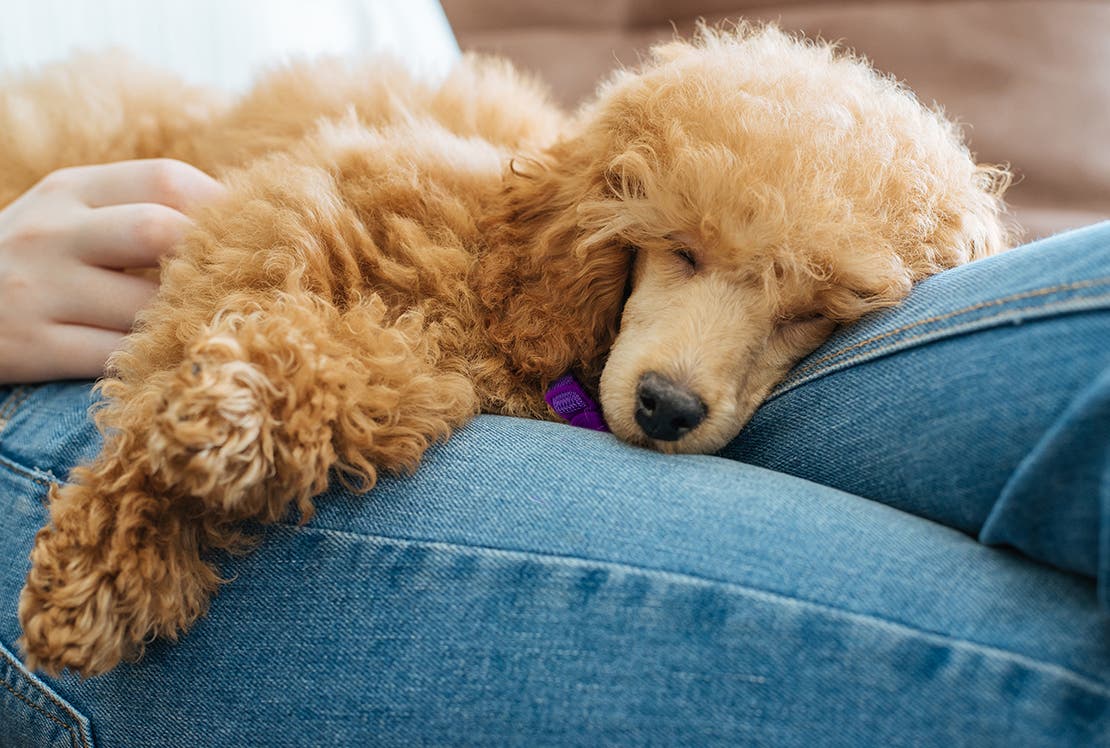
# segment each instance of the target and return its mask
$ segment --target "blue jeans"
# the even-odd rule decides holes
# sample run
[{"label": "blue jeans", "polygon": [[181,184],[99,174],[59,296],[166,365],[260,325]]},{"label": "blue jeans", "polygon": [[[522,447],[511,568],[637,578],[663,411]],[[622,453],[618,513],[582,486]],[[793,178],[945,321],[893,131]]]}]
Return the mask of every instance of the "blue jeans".
[{"label": "blue jeans", "polygon": [[330,492],[311,524],[270,526],[258,551],[223,565],[228,583],[204,618],[179,643],[155,642],[141,662],[86,681],[30,675],[15,657],[16,603],[35,530],[45,521],[46,487],[99,447],[86,415],[90,387],[78,382],[0,390],[0,746],[261,746],[461,744],[914,745],[1093,745],[1110,741],[1110,316],[1110,224],[1102,224],[943,274],[920,285],[906,305],[842,331],[794,371],[722,456],[664,456],[621,444],[610,436],[548,423],[483,416],[430,454],[414,477],[384,480],[368,498]]}]

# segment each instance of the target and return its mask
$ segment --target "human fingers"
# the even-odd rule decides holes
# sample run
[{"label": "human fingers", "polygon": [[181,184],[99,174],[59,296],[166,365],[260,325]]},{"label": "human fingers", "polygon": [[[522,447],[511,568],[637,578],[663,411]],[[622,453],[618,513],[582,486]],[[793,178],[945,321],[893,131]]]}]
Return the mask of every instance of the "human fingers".
[{"label": "human fingers", "polygon": [[184,214],[167,206],[155,203],[137,203],[102,207],[87,211],[80,223],[80,228],[71,235],[76,256],[87,264],[107,268],[129,268],[156,267],[160,258],[170,252],[193,223]]},{"label": "human fingers", "polygon": [[159,286],[155,281],[142,277],[117,271],[91,267],[83,267],[56,279],[57,290],[46,303],[45,312],[54,323],[83,325],[123,332],[131,330],[137,312],[151,301]]},{"label": "human fingers", "polygon": [[40,330],[33,347],[21,346],[19,350],[8,350],[8,342],[0,340],[0,382],[37,382],[61,379],[87,379],[99,377],[104,373],[106,362],[110,355],[121,346],[124,336],[121,332],[79,325],[50,325]]},{"label": "human fingers", "polygon": [[196,206],[215,199],[224,194],[225,188],[209,175],[186,163],[171,159],[144,159],[64,169],[48,177],[55,184],[72,190],[90,207],[95,208],[132,203],[156,203],[184,212]]},{"label": "human fingers", "polygon": [[111,354],[121,347],[125,334],[121,332],[82,325],[53,325],[46,333],[53,354],[49,364],[49,370],[55,372],[54,378],[93,378],[101,376],[104,372],[106,363]]}]

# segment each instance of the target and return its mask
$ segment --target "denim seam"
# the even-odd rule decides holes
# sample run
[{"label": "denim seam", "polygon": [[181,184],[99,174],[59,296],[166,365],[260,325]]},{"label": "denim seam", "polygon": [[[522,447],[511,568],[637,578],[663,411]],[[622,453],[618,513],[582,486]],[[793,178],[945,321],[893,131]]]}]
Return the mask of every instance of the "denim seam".
[{"label": "denim seam", "polygon": [[645,573],[737,589],[756,597],[764,597],[780,602],[811,607],[851,619],[859,619],[875,626],[891,628],[988,656],[1007,660],[1036,671],[1059,676],[1106,699],[1110,699],[1110,685],[1103,684],[1058,664],[1040,661],[1028,656],[989,645],[919,628],[905,623],[871,614],[846,610],[826,603],[798,597],[791,597],[778,592],[696,574],[608,560],[531,550],[525,550],[477,544],[460,544],[447,541],[432,541],[424,539],[359,533],[311,526],[296,526],[277,523],[270,528],[282,530],[291,535],[308,531],[348,539],[393,541],[435,548],[439,547],[457,550],[483,550],[532,557],[595,564],[616,569]]},{"label": "denim seam", "polygon": [[[25,704],[57,724],[65,730],[69,736],[71,745],[77,745],[77,737],[72,726],[67,724],[55,716],[17,692],[6,681],[0,681],[0,685],[3,685],[12,695]],[[82,745],[87,745],[82,742]]]},{"label": "denim seam", "polygon": [[[958,310],[916,321],[857,342],[843,349],[831,353],[799,369],[798,375],[802,376],[816,369],[822,364],[863,346],[920,326],[940,321],[978,310],[1033,298],[1041,297],[1055,293],[1089,288],[1110,284],[1110,276],[1106,277],[1032,290],[962,308]],[[1022,309],[1029,309],[1034,307],[1022,307]]]},{"label": "denim seam", "polygon": [[62,481],[51,475],[22,465],[0,455],[0,468],[45,487],[49,488],[56,484],[63,483],[67,483],[67,481]]},{"label": "denim seam", "polygon": [[[69,733],[71,744],[75,745],[79,744],[85,748],[92,748],[75,714],[67,707],[52,696],[48,691],[37,689],[40,694],[46,698],[68,716],[74,720],[75,724],[67,724],[56,715],[52,714],[14,690],[6,681],[0,681],[0,685],[4,686],[12,695],[59,725]],[[9,666],[18,670],[17,663],[9,662]],[[5,653],[0,652],[4,655],[4,659],[9,660]]]},{"label": "denim seam", "polygon": [[[842,358],[848,352],[893,336],[933,320],[924,320],[872,337],[830,354],[791,375],[790,380],[784,380],[765,400],[770,401],[802,385],[856,363],[904,347],[912,347],[916,342],[936,336],[951,337],[970,331],[980,329],[998,322],[1010,320],[1032,310],[1052,312],[1061,310],[1092,311],[1090,306],[1075,307],[1075,299],[1067,299],[1054,304],[1044,304],[1026,307],[1009,308],[994,315],[983,317],[937,330],[929,330],[907,338],[900,338],[882,347],[868,349],[850,357]],[[1110,301],[1110,294],[1083,297],[1082,301],[1099,303]],[[818,365],[832,361],[829,365],[822,367]],[[973,311],[969,309],[960,312]]]},{"label": "denim seam", "polygon": [[0,406],[0,433],[1,435],[12,417],[17,413],[18,409],[31,393],[31,389],[21,386],[16,388]]},{"label": "denim seam", "polygon": [[[983,317],[964,323],[945,328],[941,331],[930,330],[910,337],[902,338],[880,347],[868,349],[850,357],[839,360],[830,366],[813,371],[771,396],[778,396],[804,383],[820,377],[837,369],[846,367],[865,359],[881,355],[905,346],[910,347],[915,343],[941,333],[947,337],[957,335],[970,330],[979,329],[984,325],[990,325],[995,322],[1007,320],[1027,310],[1027,308],[1005,310],[993,316]],[[1044,305],[1035,308],[1053,310],[1066,305],[1070,306],[1070,302],[1062,302],[1058,306]],[[1110,301],[1110,293],[1104,297],[1090,297],[1097,301],[1105,300]]]}]

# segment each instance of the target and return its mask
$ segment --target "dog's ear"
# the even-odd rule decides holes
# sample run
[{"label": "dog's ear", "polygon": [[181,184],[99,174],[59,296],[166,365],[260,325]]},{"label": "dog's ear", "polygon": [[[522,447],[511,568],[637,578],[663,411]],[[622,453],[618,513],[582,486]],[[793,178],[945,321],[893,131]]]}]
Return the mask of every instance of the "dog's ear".
[{"label": "dog's ear", "polygon": [[1003,165],[979,163],[974,168],[970,197],[965,198],[962,219],[951,233],[943,238],[958,247],[967,254],[960,261],[967,262],[1002,252],[1020,243],[1021,230],[1007,215],[1004,195],[1013,182],[1014,176],[1007,166]]},{"label": "dog's ear", "polygon": [[548,382],[574,369],[589,380],[599,375],[605,356],[616,334],[631,257],[616,231],[597,216],[598,206],[612,205],[610,179],[598,150],[581,137],[555,145],[542,159],[515,159],[510,165],[499,206],[485,220],[482,227],[487,247],[476,269],[474,284],[485,315],[488,337],[507,358],[517,374]]},{"label": "dog's ear", "polygon": [[902,222],[887,221],[883,225],[890,233],[873,232],[873,240],[859,242],[849,251],[831,252],[805,271],[821,278],[816,295],[816,306],[823,315],[842,323],[851,322],[872,311],[896,304],[907,296],[915,283],[942,271],[1001,252],[1015,245],[1020,232],[1008,219],[1002,197],[1013,177],[1005,167],[981,164],[970,166],[965,179],[952,182],[943,196],[924,201],[914,193],[901,199],[933,206],[920,209],[904,209]]}]

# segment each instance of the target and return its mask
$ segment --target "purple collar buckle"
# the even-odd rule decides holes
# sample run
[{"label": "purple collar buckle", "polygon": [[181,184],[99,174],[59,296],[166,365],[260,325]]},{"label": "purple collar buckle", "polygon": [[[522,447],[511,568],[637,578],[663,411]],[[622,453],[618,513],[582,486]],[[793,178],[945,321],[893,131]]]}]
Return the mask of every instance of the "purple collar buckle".
[{"label": "purple collar buckle", "polygon": [[545,392],[545,400],[556,414],[573,426],[597,431],[608,432],[609,430],[602,415],[600,407],[587,393],[574,376],[568,374],[553,382]]}]

